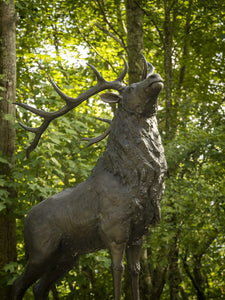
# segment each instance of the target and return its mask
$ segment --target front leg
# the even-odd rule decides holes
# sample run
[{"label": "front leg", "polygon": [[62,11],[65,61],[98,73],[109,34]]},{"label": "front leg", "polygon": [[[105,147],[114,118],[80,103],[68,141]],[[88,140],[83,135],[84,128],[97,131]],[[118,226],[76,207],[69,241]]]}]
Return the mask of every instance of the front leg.
[{"label": "front leg", "polygon": [[140,300],[139,289],[139,282],[140,262],[140,256],[142,244],[143,243],[142,240],[139,240],[138,242],[133,245],[129,245],[126,252],[128,265],[129,270],[131,278],[132,295],[133,299],[134,300]]},{"label": "front leg", "polygon": [[114,293],[114,300],[121,300],[121,292],[122,282],[122,278],[124,267],[123,263],[125,250],[126,249],[126,245],[125,243],[117,244],[116,242],[112,242],[110,245],[110,249],[112,264],[113,283]]}]

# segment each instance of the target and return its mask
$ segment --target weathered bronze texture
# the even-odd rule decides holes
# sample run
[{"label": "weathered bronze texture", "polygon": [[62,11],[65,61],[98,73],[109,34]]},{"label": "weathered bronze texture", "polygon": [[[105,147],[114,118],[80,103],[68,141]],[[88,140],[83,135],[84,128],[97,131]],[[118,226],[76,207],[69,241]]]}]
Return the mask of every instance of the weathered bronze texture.
[{"label": "weathered bronze texture", "polygon": [[[97,76],[98,81],[96,86],[74,99],[67,96],[59,90],[55,83],[51,80],[53,86],[60,96],[66,101],[66,105],[56,113],[47,113],[24,104],[17,104],[43,117],[45,121],[39,128],[35,129],[22,126],[36,134],[34,141],[28,150],[28,154],[36,147],[41,135],[47,127],[51,120],[67,112],[91,96],[105,89],[113,89],[120,91],[118,95],[107,92],[101,95],[102,100],[106,102],[118,102],[118,108],[108,130],[101,136],[94,139],[87,139],[90,145],[102,139],[109,134],[106,150],[97,163],[88,179],[49,198],[36,205],[29,211],[25,221],[24,234],[28,262],[23,272],[15,281],[13,287],[13,300],[22,299],[26,289],[37,281],[33,288],[35,299],[40,300],[48,299],[48,293],[51,286],[72,268],[80,255],[108,248],[111,254],[114,289],[114,300],[121,300],[121,281],[123,270],[123,260],[126,253],[130,271],[133,299],[139,300],[138,274],[140,269],[139,260],[143,236],[147,233],[150,226],[160,221],[160,201],[164,191],[164,177],[167,168],[160,136],[157,127],[156,115],[157,111],[157,99],[163,85],[160,75],[153,73],[153,67],[144,60],[143,81],[126,86],[122,83],[127,71],[127,64],[124,59],[125,66],[121,75],[113,82],[105,81],[96,69],[91,66]],[[150,65],[149,75],[146,72]]]}]

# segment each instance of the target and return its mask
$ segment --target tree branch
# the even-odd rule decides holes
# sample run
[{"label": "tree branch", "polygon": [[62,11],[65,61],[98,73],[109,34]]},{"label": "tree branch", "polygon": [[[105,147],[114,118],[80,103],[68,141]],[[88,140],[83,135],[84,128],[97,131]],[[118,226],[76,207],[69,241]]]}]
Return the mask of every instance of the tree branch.
[{"label": "tree branch", "polygon": [[152,22],[156,29],[163,44],[164,42],[164,37],[162,32],[159,28],[156,22],[152,16],[150,16],[150,13],[146,11],[143,7],[142,8],[140,4],[137,0],[136,2],[137,6],[142,10],[145,15],[149,17],[150,21]]},{"label": "tree branch", "polygon": [[122,36],[118,33],[109,21],[105,13],[105,11],[100,2],[100,0],[97,0],[97,2],[102,13],[103,18],[106,23],[109,27],[114,33],[114,34],[118,36],[121,44],[124,49],[126,50],[126,48],[127,48]]},{"label": "tree branch", "polygon": [[122,48],[124,48],[124,45],[122,41],[115,35],[108,30],[97,23],[93,24],[103,32],[110,36],[111,37],[117,42],[119,43]]},{"label": "tree branch", "polygon": [[173,10],[172,9],[178,1],[179,0],[174,0],[171,4],[170,8],[169,6],[169,11]]},{"label": "tree branch", "polygon": [[118,73],[114,67],[110,62],[111,61],[109,61],[101,55],[97,49],[93,46],[82,32],[78,26],[77,27],[78,31],[81,36],[82,36],[84,40],[88,45],[89,47],[93,49],[98,56],[100,56],[100,58],[106,62],[111,67],[114,73],[115,72],[118,76]]}]

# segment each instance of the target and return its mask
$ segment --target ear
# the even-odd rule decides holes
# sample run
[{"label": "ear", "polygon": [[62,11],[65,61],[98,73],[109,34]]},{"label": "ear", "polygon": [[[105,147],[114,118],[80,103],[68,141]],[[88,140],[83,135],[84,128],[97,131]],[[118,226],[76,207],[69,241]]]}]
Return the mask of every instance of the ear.
[{"label": "ear", "polygon": [[118,103],[122,98],[122,96],[120,95],[115,94],[108,92],[105,93],[100,95],[100,96],[103,102],[104,101],[106,103]]}]

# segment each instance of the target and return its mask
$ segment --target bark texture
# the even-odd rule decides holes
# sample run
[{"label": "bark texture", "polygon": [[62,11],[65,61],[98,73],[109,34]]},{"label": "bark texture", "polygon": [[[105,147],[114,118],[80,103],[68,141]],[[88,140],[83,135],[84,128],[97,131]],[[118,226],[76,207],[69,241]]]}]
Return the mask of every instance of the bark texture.
[{"label": "bark texture", "polygon": [[164,27],[164,60],[165,78],[164,91],[165,89],[166,110],[166,131],[168,139],[170,137],[171,127],[171,119],[172,103],[171,90],[173,78],[172,67],[172,45],[173,41],[172,36],[172,32],[173,30],[171,22],[171,6],[169,6],[169,1],[165,0],[164,1],[164,12],[165,16]]},{"label": "bark texture", "polygon": [[[6,180],[10,180],[11,167],[14,161],[15,130],[12,125],[12,121],[8,120],[8,115],[15,116],[15,108],[12,103],[15,99],[16,71],[16,56],[15,23],[16,17],[15,13],[14,0],[8,1],[0,1],[0,155],[10,163],[0,163],[0,176]],[[0,211],[0,267],[1,269],[8,263],[15,260],[16,256],[16,246],[15,223],[15,219],[13,215],[13,200],[15,197],[15,193],[12,188],[4,187],[7,191],[8,195],[7,199],[1,197],[0,201],[6,203],[6,208]],[[9,288],[7,284],[5,276],[3,274],[1,282],[2,286],[0,290],[0,298],[3,300],[9,299]]]},{"label": "bark texture", "polygon": [[129,84],[140,81],[143,70],[143,60],[141,54],[143,51],[143,12],[140,7],[140,1],[131,0],[127,0],[126,7],[127,29],[127,51],[128,55],[129,75]]},{"label": "bark texture", "polygon": [[[142,51],[143,53],[143,13],[136,0],[127,0],[126,5],[126,9],[127,43],[128,64],[129,68],[128,70],[129,78],[129,84],[140,81],[143,68],[143,62],[141,56]],[[130,300],[132,299],[130,287],[130,279],[128,270],[126,268],[125,277],[125,289],[126,291],[125,296],[125,300]]]}]

